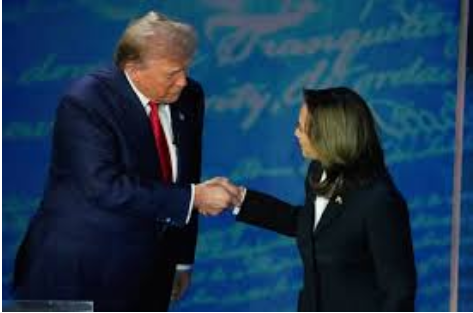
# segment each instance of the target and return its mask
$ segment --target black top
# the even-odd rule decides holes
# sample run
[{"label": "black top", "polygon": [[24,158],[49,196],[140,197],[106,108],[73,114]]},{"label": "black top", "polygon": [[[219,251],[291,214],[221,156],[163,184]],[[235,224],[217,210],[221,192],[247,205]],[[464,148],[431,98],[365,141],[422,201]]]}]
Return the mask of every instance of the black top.
[{"label": "black top", "polygon": [[[306,200],[304,206],[293,206],[266,194],[251,190],[247,191],[246,197],[237,219],[241,221],[297,238],[297,243],[304,267],[304,278],[303,287],[299,295],[298,311],[414,311],[416,284],[416,273],[407,205],[387,174],[386,175],[365,186],[348,191],[330,200],[314,232],[314,195],[306,178]],[[321,175],[322,170],[319,163],[313,162],[309,168],[310,173]]]}]

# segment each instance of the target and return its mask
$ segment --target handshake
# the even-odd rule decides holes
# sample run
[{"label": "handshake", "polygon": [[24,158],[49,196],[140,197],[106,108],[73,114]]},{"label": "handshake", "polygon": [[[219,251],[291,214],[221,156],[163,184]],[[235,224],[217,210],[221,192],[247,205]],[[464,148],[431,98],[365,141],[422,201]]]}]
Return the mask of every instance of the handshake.
[{"label": "handshake", "polygon": [[240,207],[244,199],[245,192],[245,188],[234,185],[226,178],[220,177],[216,177],[212,179],[196,185],[195,184],[194,206],[198,211],[198,212],[204,215],[210,215],[214,216],[220,214],[224,209],[229,208]]}]

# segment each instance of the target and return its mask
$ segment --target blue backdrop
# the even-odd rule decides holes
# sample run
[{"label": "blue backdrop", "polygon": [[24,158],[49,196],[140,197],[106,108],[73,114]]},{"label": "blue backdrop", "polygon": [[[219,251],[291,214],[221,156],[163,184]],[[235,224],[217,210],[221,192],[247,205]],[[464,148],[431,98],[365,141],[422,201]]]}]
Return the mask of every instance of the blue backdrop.
[{"label": "blue backdrop", "polygon": [[473,8],[470,0],[468,19],[469,21],[468,29],[467,56],[467,66],[465,92],[465,109],[464,107],[465,125],[463,131],[464,138],[463,159],[462,184],[463,189],[461,206],[462,210],[461,215],[460,261],[460,265],[459,274],[460,278],[459,289],[459,311],[473,311],[473,149],[472,145],[473,139],[473,45]]},{"label": "blue backdrop", "polygon": [[[458,33],[460,14],[459,1],[447,0],[408,1],[404,0],[279,0],[228,0],[165,1],[139,0],[10,0],[3,3],[3,299],[9,299],[13,260],[19,243],[41,196],[49,160],[52,119],[60,94],[73,79],[99,66],[110,64],[117,39],[130,19],[151,9],[155,9],[194,25],[198,31],[200,41],[198,53],[190,74],[204,85],[207,107],[204,145],[204,174],[206,178],[218,175],[226,176],[240,184],[272,193],[290,202],[297,203],[303,201],[303,179],[306,167],[293,136],[303,87],[317,88],[338,85],[348,85],[359,91],[368,101],[376,116],[390,168],[409,205],[419,280],[417,310],[448,311],[450,263],[451,204],[453,177]],[[192,288],[183,301],[174,306],[173,310],[214,311],[283,311],[296,309],[296,294],[301,285],[301,265],[294,241],[260,229],[234,223],[233,217],[228,213],[216,218],[202,218]],[[473,235],[466,225],[462,240],[461,310],[472,310],[472,285]],[[471,159],[473,147],[471,126],[473,113],[470,107],[465,116],[464,159]],[[472,224],[472,179],[471,170],[464,174],[463,204]]]}]

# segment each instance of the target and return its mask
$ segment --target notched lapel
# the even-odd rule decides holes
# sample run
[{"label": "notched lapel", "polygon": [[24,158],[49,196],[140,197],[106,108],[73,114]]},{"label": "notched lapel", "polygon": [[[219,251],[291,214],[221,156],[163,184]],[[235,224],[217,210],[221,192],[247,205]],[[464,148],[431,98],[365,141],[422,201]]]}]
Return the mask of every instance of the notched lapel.
[{"label": "notched lapel", "polygon": [[171,105],[171,117],[172,123],[171,121],[175,143],[177,143],[179,138],[180,131],[182,128],[182,123],[185,123],[186,119],[186,115],[185,114],[180,107],[180,103],[176,103]]},{"label": "notched lapel", "polygon": [[123,132],[127,138],[127,142],[136,150],[136,155],[140,164],[151,172],[158,174],[160,170],[156,148],[154,144],[154,138],[147,113],[129,84],[123,72],[116,70],[112,72],[114,88],[113,89],[116,93],[118,107],[120,108],[119,112],[118,121],[122,126]]},{"label": "notched lapel", "polygon": [[329,227],[331,223],[341,215],[345,210],[345,206],[343,196],[339,195],[331,198],[315,230],[314,235],[318,235],[323,229]]},{"label": "notched lapel", "polygon": [[135,139],[142,139],[144,138],[149,142],[153,143],[153,136],[148,117],[145,110],[139,100],[136,94],[134,93],[123,72],[116,69],[113,73],[113,90],[117,96],[117,104],[120,109],[120,121],[125,128],[125,133],[133,138],[133,142],[138,141]]}]

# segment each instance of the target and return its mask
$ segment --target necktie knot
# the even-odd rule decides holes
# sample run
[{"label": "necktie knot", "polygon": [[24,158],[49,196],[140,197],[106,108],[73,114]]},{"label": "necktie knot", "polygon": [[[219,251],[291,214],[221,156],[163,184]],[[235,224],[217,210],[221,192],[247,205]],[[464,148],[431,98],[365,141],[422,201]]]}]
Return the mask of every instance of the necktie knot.
[{"label": "necktie knot", "polygon": [[159,108],[160,104],[161,103],[151,100],[148,103],[148,105],[152,110],[155,109]]},{"label": "necktie knot", "polygon": [[167,103],[158,102],[153,100],[149,100],[148,104],[149,106],[153,106],[158,107],[162,105],[167,105]]}]

